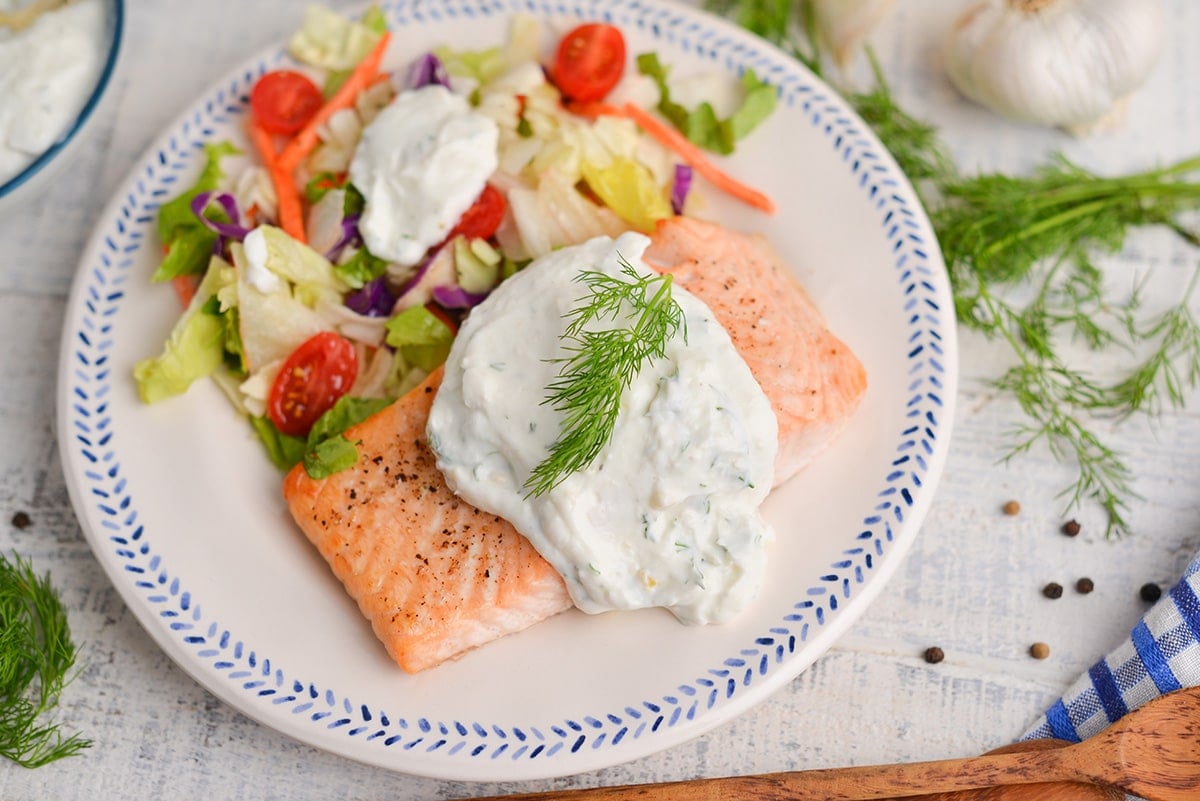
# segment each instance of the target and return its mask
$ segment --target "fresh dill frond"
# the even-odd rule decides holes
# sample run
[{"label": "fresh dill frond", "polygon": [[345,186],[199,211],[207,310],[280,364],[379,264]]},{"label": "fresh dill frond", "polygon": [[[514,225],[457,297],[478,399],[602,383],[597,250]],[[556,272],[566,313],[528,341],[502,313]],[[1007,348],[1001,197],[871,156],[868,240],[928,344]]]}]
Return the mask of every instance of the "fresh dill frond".
[{"label": "fresh dill frond", "polygon": [[72,755],[91,745],[77,735],[63,736],[59,726],[45,721],[44,716],[54,708],[74,665],[76,655],[65,611],[47,575],[37,576],[29,562],[14,554],[11,560],[0,554],[0,754],[23,766],[33,768]]},{"label": "fresh dill frond", "polygon": [[1123,246],[1128,229],[1155,224],[1165,225],[1186,237],[1193,236],[1175,221],[1181,212],[1200,207],[1200,184],[1179,180],[1182,176],[1200,169],[1200,158],[1187,159],[1165,168],[1111,178],[1097,176],[1058,154],[1030,176],[1012,176],[995,173],[939,181],[940,202],[930,213],[953,280],[961,284],[965,275],[978,275],[993,283],[1016,283],[1024,279],[1038,262],[1076,251],[1116,252]]},{"label": "fresh dill frond", "polygon": [[1054,284],[1047,280],[1035,300],[1023,308],[1014,307],[983,290],[980,297],[992,322],[988,333],[1005,338],[1019,361],[991,384],[1015,399],[1026,420],[1009,432],[1011,446],[1001,460],[1007,463],[1042,443],[1056,460],[1077,465],[1075,482],[1062,492],[1069,497],[1068,510],[1090,498],[1106,512],[1108,534],[1127,530],[1124,514],[1130,499],[1136,497],[1131,485],[1132,475],[1120,454],[1105,444],[1086,422],[1092,413],[1108,408],[1113,393],[1084,373],[1067,365],[1056,352],[1053,333],[1060,318],[1048,301]]},{"label": "fresh dill frond", "polygon": [[1200,324],[1191,310],[1190,303],[1200,274],[1200,269],[1194,273],[1180,301],[1147,323],[1138,326],[1138,320],[1130,320],[1131,340],[1157,343],[1153,351],[1123,379],[1111,388],[1109,406],[1125,415],[1140,411],[1157,416],[1168,406],[1178,409],[1185,405],[1187,391],[1200,385]]},{"label": "fresh dill frond", "polygon": [[[681,330],[686,334],[682,310],[672,296],[672,275],[643,276],[620,255],[621,276],[613,276],[597,271],[583,271],[577,278],[589,291],[567,315],[567,325],[561,337],[569,356],[557,360],[561,366],[557,378],[549,384],[544,402],[564,415],[560,435],[550,448],[549,456],[535,467],[524,486],[530,496],[542,495],[557,486],[562,480],[592,463],[612,436],[620,406],[621,397],[646,362],[664,356],[667,343]],[[606,320],[618,325],[608,328],[595,327]]]},{"label": "fresh dill frond", "polygon": [[[1077,464],[1075,484],[1064,491],[1071,507],[1091,498],[1107,512],[1109,534],[1127,531],[1124,513],[1133,494],[1130,473],[1121,454],[1104,443],[1092,425],[1100,417],[1159,414],[1166,406],[1181,407],[1188,392],[1200,385],[1200,328],[1190,308],[1196,277],[1180,302],[1148,319],[1141,306],[1139,285],[1126,300],[1114,300],[1093,257],[1120,251],[1130,230],[1162,224],[1193,246],[1200,246],[1200,234],[1180,222],[1181,213],[1200,208],[1200,184],[1187,179],[1200,171],[1200,156],[1132,175],[1103,178],[1057,154],[1029,176],[959,174],[937,129],[910,116],[898,104],[871,48],[866,48],[875,83],[866,93],[843,88],[843,95],[876,134],[912,182],[929,213],[949,272],[957,318],[962,324],[1010,345],[1016,363],[991,384],[1015,398],[1027,420],[1016,428],[1006,462],[1043,443],[1055,458]],[[707,0],[709,9],[722,13],[774,43],[820,75],[822,57],[811,3],[776,0]],[[1090,350],[1127,355],[1125,372],[1107,383],[1071,366],[1061,354],[1063,341],[1081,342]]]}]

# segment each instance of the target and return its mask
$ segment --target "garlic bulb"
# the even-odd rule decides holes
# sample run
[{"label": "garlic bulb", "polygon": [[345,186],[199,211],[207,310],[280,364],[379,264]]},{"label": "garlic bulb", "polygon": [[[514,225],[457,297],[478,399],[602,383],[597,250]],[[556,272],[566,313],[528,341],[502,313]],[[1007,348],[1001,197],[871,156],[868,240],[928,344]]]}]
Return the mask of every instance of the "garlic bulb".
[{"label": "garlic bulb", "polygon": [[892,6],[894,0],[813,0],[812,6],[816,30],[822,45],[831,52],[838,67],[844,70],[849,67],[854,57],[868,36],[880,22]]},{"label": "garlic bulb", "polygon": [[1159,0],[986,0],[970,7],[955,23],[945,43],[945,66],[951,80],[965,96],[1014,120],[1062,127],[1080,135],[1119,125],[1128,96],[1144,83],[1158,59],[1165,36],[1165,17]]}]

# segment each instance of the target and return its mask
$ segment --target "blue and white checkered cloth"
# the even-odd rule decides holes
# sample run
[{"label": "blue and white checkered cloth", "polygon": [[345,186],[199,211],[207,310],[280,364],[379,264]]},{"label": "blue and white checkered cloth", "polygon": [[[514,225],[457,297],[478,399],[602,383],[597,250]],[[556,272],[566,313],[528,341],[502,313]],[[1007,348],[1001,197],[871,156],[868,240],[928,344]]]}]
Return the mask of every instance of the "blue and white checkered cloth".
[{"label": "blue and white checkered cloth", "polygon": [[1133,629],[1130,638],[1088,669],[1021,739],[1055,738],[1076,742],[1095,734],[1130,711],[1160,695],[1183,688],[1200,685],[1200,555],[1188,565],[1182,579],[1153,606]]}]

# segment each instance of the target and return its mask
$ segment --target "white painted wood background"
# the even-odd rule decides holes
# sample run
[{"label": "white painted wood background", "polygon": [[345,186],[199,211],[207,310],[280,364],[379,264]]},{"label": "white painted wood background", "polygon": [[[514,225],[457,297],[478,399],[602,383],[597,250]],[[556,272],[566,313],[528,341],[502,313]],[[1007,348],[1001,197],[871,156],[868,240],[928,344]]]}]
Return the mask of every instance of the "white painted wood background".
[{"label": "white painted wood background", "polygon": [[[1011,400],[990,394],[982,379],[1000,374],[1005,353],[967,334],[961,342],[963,382],[950,461],[930,515],[906,562],[874,604],[832,651],[764,704],[701,738],[631,764],[552,782],[480,785],[419,779],[368,767],[301,745],[250,720],[214,699],[160,652],[125,607],[83,540],[68,500],[52,429],[57,352],[65,298],[83,243],[106,200],[151,140],[197,95],[233,65],[285,37],[297,25],[305,0],[131,0],[126,40],[111,92],[69,169],[43,194],[0,218],[0,546],[27,555],[61,587],[85,669],[64,695],[60,719],[96,742],[80,756],[34,771],[0,764],[0,799],[125,798],[447,799],[494,793],[970,755],[1012,740],[1082,671],[1122,639],[1145,609],[1137,590],[1147,580],[1171,585],[1200,545],[1200,424],[1195,405],[1154,422],[1104,426],[1135,467],[1141,500],[1131,508],[1132,536],[1106,542],[1097,509],[1079,511],[1084,533],[1073,540],[1058,533],[1064,510],[1056,494],[1070,479],[1070,470],[1037,453],[1004,467],[1004,433],[1019,417]],[[1200,151],[1200,48],[1200,4],[1171,0],[1171,40],[1149,85],[1134,98],[1124,130],[1088,141],[1005,122],[960,99],[941,74],[938,42],[961,2],[911,0],[898,8],[873,38],[898,97],[912,113],[940,124],[962,169],[1025,170],[1056,148],[1106,173],[1153,166]],[[1106,262],[1114,281],[1152,270],[1151,297],[1173,297],[1200,261],[1200,253],[1157,231],[1133,236],[1125,253]],[[1051,645],[1050,659],[1033,661],[1026,648],[1038,639]],[[945,649],[945,662],[929,666],[920,655],[931,644]],[[1052,602],[1039,593],[1048,580],[1066,586],[1064,597]],[[1096,582],[1092,595],[1078,595],[1071,586],[1085,574]],[[1023,504],[1019,517],[1004,517],[999,507],[1012,497]],[[18,510],[29,513],[33,524],[21,531],[8,522]]]}]

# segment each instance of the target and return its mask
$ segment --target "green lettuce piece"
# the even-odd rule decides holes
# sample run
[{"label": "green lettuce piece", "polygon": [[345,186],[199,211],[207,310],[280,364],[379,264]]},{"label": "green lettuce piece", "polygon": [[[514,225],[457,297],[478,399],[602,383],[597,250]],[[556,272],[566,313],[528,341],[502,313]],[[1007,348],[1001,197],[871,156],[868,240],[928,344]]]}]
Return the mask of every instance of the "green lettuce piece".
[{"label": "green lettuce piece", "polygon": [[308,437],[308,443],[310,447],[340,434],[390,405],[391,398],[359,398],[346,395],[342,397],[314,423]]},{"label": "green lettuce piece", "polygon": [[360,23],[377,33],[382,34],[388,30],[386,16],[382,10],[378,5],[373,5],[366,10],[361,18]]},{"label": "green lettuce piece", "polygon": [[[191,204],[196,195],[216,189],[222,179],[221,160],[226,156],[240,154],[240,150],[228,142],[204,144],[206,162],[196,183],[182,194],[160,206],[157,218],[157,227],[160,240],[167,248],[164,258],[150,279],[156,283],[187,275],[198,275],[205,271],[218,235],[204,225],[192,211]],[[229,222],[219,208],[205,212],[214,220]]]},{"label": "green lettuce piece", "polygon": [[[240,150],[227,140],[222,142],[205,144],[203,148],[206,156],[206,162],[199,177],[194,185],[184,193],[161,205],[158,212],[157,225],[160,240],[168,245],[184,231],[198,228],[207,231],[191,210],[190,204],[197,195],[216,189],[224,176],[220,165],[222,159],[227,156],[241,154]],[[214,241],[216,234],[211,234]]]},{"label": "green lettuce piece", "polygon": [[359,63],[378,43],[382,35],[379,25],[383,20],[381,13],[369,11],[362,21],[352,20],[326,7],[313,4],[306,9],[301,27],[291,38],[286,46],[289,54],[299,61],[314,67],[337,71],[348,71]]},{"label": "green lettuce piece", "polygon": [[243,379],[249,375],[245,360],[245,354],[241,336],[239,313],[237,306],[224,307],[218,296],[214,296],[205,304],[204,312],[217,317],[222,321],[223,331],[224,362],[227,369],[235,375]]},{"label": "green lettuce piece", "polygon": [[731,141],[736,142],[745,137],[774,111],[778,98],[778,92],[776,88],[758,78],[752,69],[746,69],[741,78],[746,94],[742,104],[724,123],[731,134]]},{"label": "green lettuce piece", "polygon": [[272,462],[281,470],[288,470],[302,462],[309,476],[315,479],[323,478],[354,466],[358,458],[357,444],[344,436],[345,431],[385,408],[393,401],[389,398],[359,398],[344,395],[315,422],[306,439],[282,434],[268,417],[255,417],[250,421],[263,443]]},{"label": "green lettuce piece", "polygon": [[673,211],[664,193],[656,183],[652,174],[644,165],[629,158],[617,157],[608,166],[598,167],[588,162],[581,163],[581,173],[584,181],[600,200],[620,217],[641,231],[652,232],[657,221],[673,217]]},{"label": "green lettuce piece", "polygon": [[250,417],[251,424],[264,446],[272,463],[281,471],[287,471],[302,460],[307,449],[307,443],[304,439],[287,435],[280,432],[268,417]]},{"label": "green lettuce piece", "polygon": [[433,51],[450,75],[474,79],[481,85],[489,82],[504,72],[509,67],[502,48],[496,47],[479,50],[455,50],[445,46],[437,46]]},{"label": "green lettuce piece", "polygon": [[143,360],[135,365],[133,373],[140,399],[146,403],[152,403],[183,393],[196,380],[210,375],[225,362],[228,320],[220,310],[215,296],[222,285],[236,279],[234,272],[222,259],[214,257],[191,302],[172,330],[159,356]]},{"label": "green lettuce piece", "polygon": [[343,396],[314,425],[308,437],[308,447],[303,457],[303,461],[306,472],[311,478],[320,479],[354,466],[358,459],[357,444],[343,435],[345,431],[387,407],[393,401],[388,398],[358,398]]},{"label": "green lettuce piece", "polygon": [[407,365],[417,367],[427,372],[431,371],[444,362],[449,353],[454,337],[454,330],[440,318],[423,306],[414,306],[403,311],[391,318],[386,324],[386,343],[396,349]]},{"label": "green lettuce piece", "polygon": [[347,177],[338,175],[330,171],[322,171],[313,176],[306,184],[304,190],[305,199],[310,205],[319,202],[329,191],[347,186]]},{"label": "green lettuce piece", "polygon": [[340,435],[324,440],[309,448],[304,454],[303,461],[305,471],[312,479],[321,479],[350,468],[357,464],[358,456],[357,444],[348,440],[345,436]]},{"label": "green lettuce piece", "polygon": [[182,276],[198,274],[204,271],[217,241],[217,234],[204,226],[198,224],[195,228],[179,229],[174,239],[169,242],[165,256],[151,277],[151,282],[164,282]]},{"label": "green lettuce piece", "polygon": [[387,272],[388,261],[372,255],[365,247],[361,247],[348,259],[343,263],[334,265],[334,272],[343,282],[353,289],[358,289]]},{"label": "green lettuce piece", "polygon": [[692,111],[673,101],[667,81],[669,71],[659,62],[656,52],[638,54],[636,61],[640,73],[654,80],[661,94],[657,109],[693,143],[712,152],[727,155],[733,152],[736,142],[745,137],[774,110],[777,100],[776,89],[756,76],[753,70],[747,69],[740,80],[746,93],[741,106],[725,120],[719,119],[711,105],[705,102]]}]

